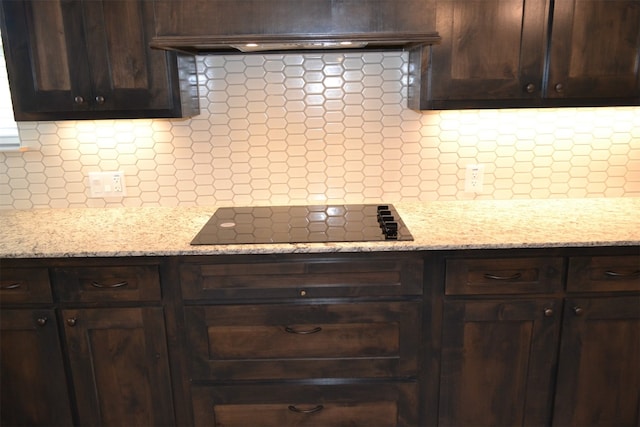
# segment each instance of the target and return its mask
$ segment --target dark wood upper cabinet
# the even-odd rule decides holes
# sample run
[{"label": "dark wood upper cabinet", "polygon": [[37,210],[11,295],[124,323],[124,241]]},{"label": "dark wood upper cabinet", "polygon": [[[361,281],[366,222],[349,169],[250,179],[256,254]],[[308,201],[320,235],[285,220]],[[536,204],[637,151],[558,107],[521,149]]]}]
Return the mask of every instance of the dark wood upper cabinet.
[{"label": "dark wood upper cabinet", "polygon": [[415,48],[410,53],[409,106],[414,109],[435,109],[627,105],[640,105],[640,3],[636,0],[571,0],[551,2],[547,0],[437,0],[437,29],[442,37],[442,43],[428,48]]},{"label": "dark wood upper cabinet", "polygon": [[598,98],[619,98],[621,103],[628,99],[638,105],[640,101],[640,2],[636,0],[566,0],[555,3],[549,55],[549,75],[546,96],[562,105],[566,99]]},{"label": "dark wood upper cabinet", "polygon": [[197,86],[189,84],[189,75],[195,75],[195,59],[191,56],[181,56],[150,48],[149,43],[155,31],[152,2],[136,0],[115,1],[53,0],[48,1],[16,0],[1,3],[0,10],[3,38],[15,116],[18,121],[37,120],[166,117],[180,117],[198,114]]}]

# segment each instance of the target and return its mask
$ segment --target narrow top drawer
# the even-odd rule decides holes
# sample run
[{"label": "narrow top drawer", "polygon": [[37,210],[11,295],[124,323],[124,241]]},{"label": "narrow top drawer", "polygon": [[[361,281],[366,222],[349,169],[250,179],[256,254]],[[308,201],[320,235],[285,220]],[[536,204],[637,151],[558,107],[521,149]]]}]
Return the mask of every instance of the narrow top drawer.
[{"label": "narrow top drawer", "polygon": [[130,265],[128,266],[99,266],[77,267],[65,267],[53,269],[54,289],[59,300],[66,302],[105,302],[128,301],[155,301],[160,300],[161,296],[158,266],[154,265]]},{"label": "narrow top drawer", "polygon": [[271,258],[242,256],[218,260],[208,258],[203,260],[195,258],[187,261],[180,266],[180,278],[184,299],[286,298],[350,297],[363,296],[421,295],[422,291],[422,259],[411,254],[401,255],[391,255],[369,254],[365,255],[337,255],[299,257],[282,257],[278,262]]},{"label": "narrow top drawer", "polygon": [[48,303],[52,302],[52,294],[49,279],[49,274],[47,268],[2,268],[0,276],[0,303],[5,304],[30,303]]},{"label": "narrow top drawer", "polygon": [[494,258],[472,259],[447,259],[446,264],[446,283],[445,287],[447,295],[516,294],[537,293],[550,293],[562,290],[562,281],[563,259],[554,257],[536,257],[534,258]]},{"label": "narrow top drawer", "polygon": [[572,257],[569,261],[569,269],[567,283],[567,291],[597,291],[601,292],[614,291],[640,291],[640,255],[629,255],[627,256],[607,256],[585,257]]}]

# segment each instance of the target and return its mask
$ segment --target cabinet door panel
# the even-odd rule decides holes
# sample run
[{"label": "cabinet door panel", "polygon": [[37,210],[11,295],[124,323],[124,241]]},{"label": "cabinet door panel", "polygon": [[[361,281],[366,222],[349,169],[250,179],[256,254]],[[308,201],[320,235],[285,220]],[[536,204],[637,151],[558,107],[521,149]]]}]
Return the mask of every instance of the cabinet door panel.
[{"label": "cabinet door panel", "polygon": [[18,310],[0,310],[0,424],[4,426],[72,426],[72,417],[55,313],[51,310],[39,310],[22,309]]},{"label": "cabinet door panel", "polygon": [[562,342],[560,353],[556,396],[554,410],[554,426],[636,426],[640,424],[640,296],[572,299],[566,300]]},{"label": "cabinet door panel", "polygon": [[548,5],[546,0],[493,0],[451,1],[446,0],[437,2],[437,27],[443,42],[432,47],[433,61],[433,99],[438,101],[473,100],[528,99],[533,100],[541,95],[546,17]]},{"label": "cabinet door panel", "polygon": [[95,309],[63,310],[63,316],[80,422],[84,425],[118,426],[127,425],[173,425],[173,411],[163,313],[162,308],[118,308],[114,309]]},{"label": "cabinet door panel", "polygon": [[458,301],[445,303],[441,379],[439,425],[448,426],[547,425],[550,419],[552,395],[552,378],[560,323],[559,302],[554,300],[544,301]]},{"label": "cabinet door panel", "polygon": [[91,87],[82,18],[81,2],[74,2],[62,0],[41,1],[25,0],[0,2],[4,17],[3,39],[7,57],[7,66],[12,93],[12,100],[17,120],[30,120],[29,113],[39,112],[70,111],[82,111],[87,109],[87,104],[74,102],[76,96],[87,97]]},{"label": "cabinet door panel", "polygon": [[555,3],[549,66],[549,87],[547,93],[548,98],[636,98],[636,102],[640,102],[640,70],[638,66],[640,51],[640,3],[636,0],[566,0]]}]

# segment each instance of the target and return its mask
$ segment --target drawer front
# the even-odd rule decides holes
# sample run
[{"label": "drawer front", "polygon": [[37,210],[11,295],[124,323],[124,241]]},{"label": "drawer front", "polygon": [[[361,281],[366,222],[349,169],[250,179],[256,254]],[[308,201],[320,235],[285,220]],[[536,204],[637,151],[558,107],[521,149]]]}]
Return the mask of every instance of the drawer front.
[{"label": "drawer front", "polygon": [[311,378],[416,376],[420,336],[421,305],[416,302],[387,302],[381,303],[298,305],[266,305],[198,306],[185,308],[186,330],[193,378],[205,380]]},{"label": "drawer front", "polygon": [[45,268],[2,268],[0,276],[0,303],[5,304],[36,303],[52,303],[52,295],[48,270]]},{"label": "drawer front", "polygon": [[192,387],[194,418],[194,426],[204,426],[244,427],[251,426],[272,427],[295,426],[365,426],[369,427],[410,426],[420,425],[418,417],[418,386],[412,382],[407,383],[349,384],[334,386],[321,385],[311,386],[285,385],[252,385],[236,386]]},{"label": "drawer front", "polygon": [[564,262],[562,258],[537,258],[494,258],[472,259],[447,259],[446,264],[446,295],[453,295],[517,294],[538,293],[550,293],[562,290],[562,275]]},{"label": "drawer front", "polygon": [[101,266],[57,268],[53,269],[54,289],[59,300],[66,302],[106,302],[129,301],[160,301],[161,293],[158,266],[154,265],[130,265],[128,266]]},{"label": "drawer front", "polygon": [[188,300],[201,299],[277,298],[300,298],[366,296],[419,295],[422,291],[423,260],[414,254],[392,255],[371,254],[359,255],[327,255],[315,257],[282,257],[282,261],[274,263],[273,258],[258,257],[252,258],[247,256],[217,260],[212,259],[187,261],[179,267],[183,297]]},{"label": "drawer front", "polygon": [[585,257],[572,257],[569,261],[569,270],[567,282],[567,291],[596,291],[600,292],[615,291],[640,291],[640,255],[635,256],[630,255],[628,256],[607,256]]}]

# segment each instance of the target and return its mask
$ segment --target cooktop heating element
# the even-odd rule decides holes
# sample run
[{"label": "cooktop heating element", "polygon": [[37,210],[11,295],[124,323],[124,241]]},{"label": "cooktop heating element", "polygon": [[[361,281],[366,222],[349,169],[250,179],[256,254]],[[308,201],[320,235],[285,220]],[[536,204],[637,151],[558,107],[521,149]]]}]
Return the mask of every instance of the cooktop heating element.
[{"label": "cooktop heating element", "polygon": [[349,205],[327,205],[219,208],[192,241],[191,245],[236,244],[280,243],[345,242],[384,241],[410,241],[414,239],[399,216],[393,205]]}]

